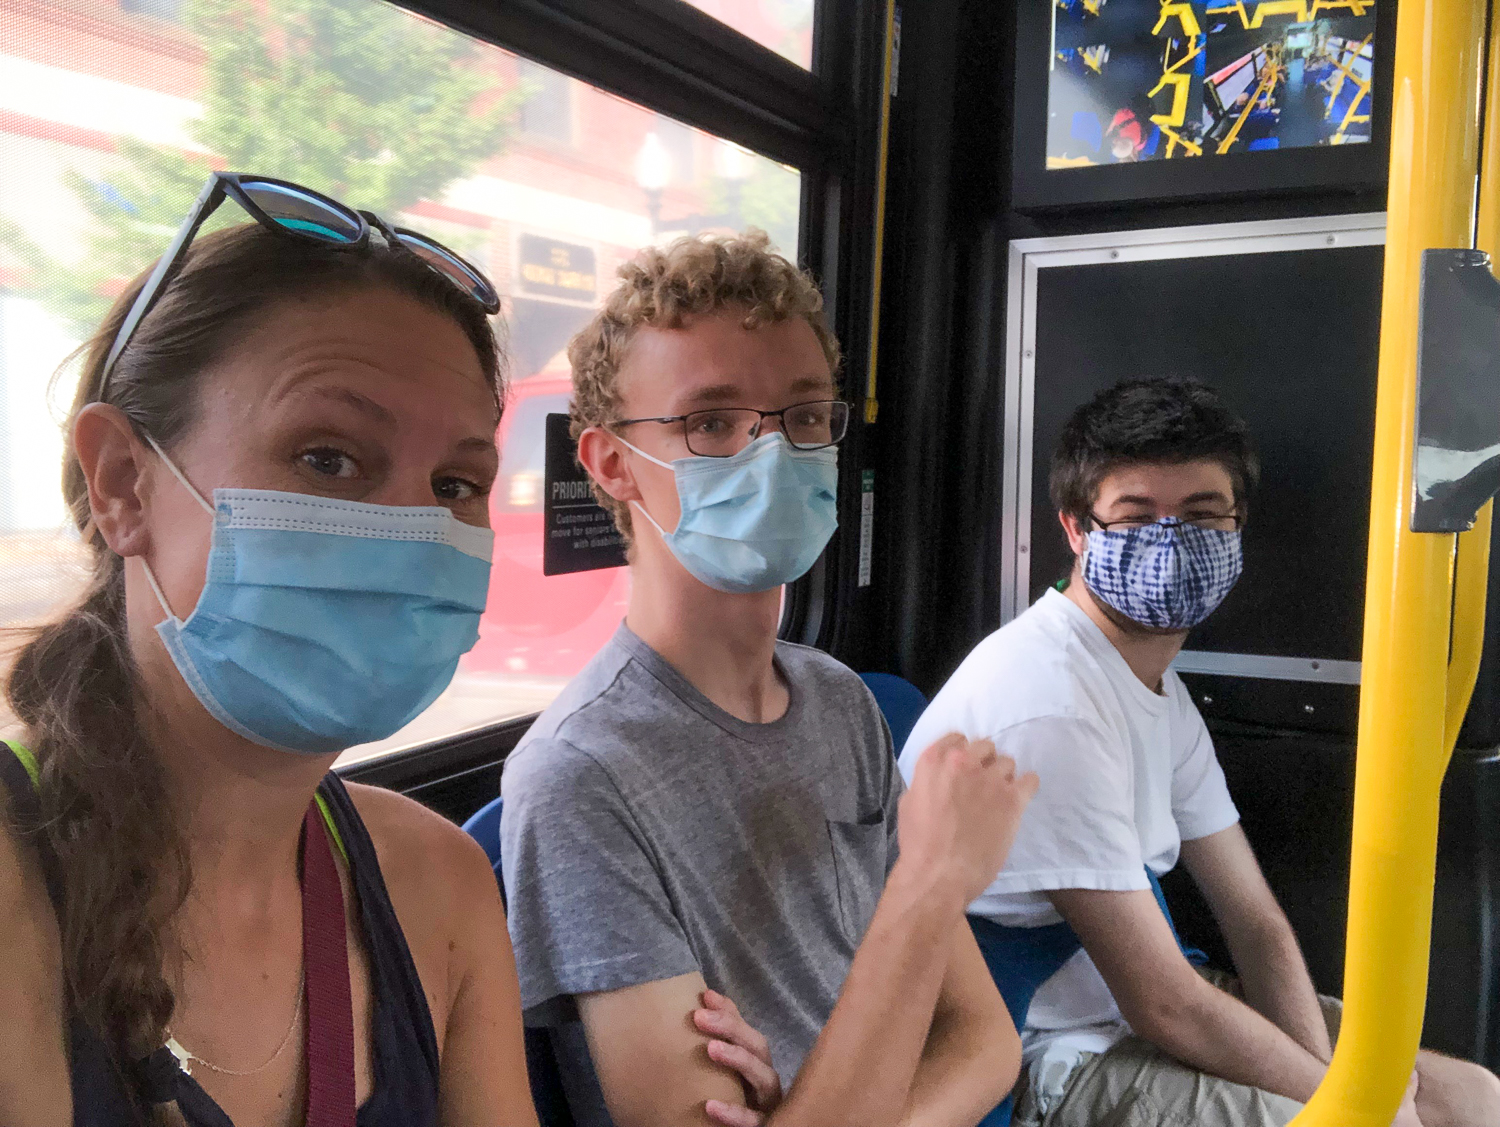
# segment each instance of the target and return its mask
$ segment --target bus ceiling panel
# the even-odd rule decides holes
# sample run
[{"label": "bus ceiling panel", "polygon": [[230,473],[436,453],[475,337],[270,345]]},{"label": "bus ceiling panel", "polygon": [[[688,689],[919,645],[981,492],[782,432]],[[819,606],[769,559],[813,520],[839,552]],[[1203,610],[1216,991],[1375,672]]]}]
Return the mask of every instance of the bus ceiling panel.
[{"label": "bus ceiling panel", "polygon": [[681,0],[397,0],[402,6],[481,39],[518,52],[552,68],[788,164],[804,168],[842,161],[851,112],[817,76]]}]

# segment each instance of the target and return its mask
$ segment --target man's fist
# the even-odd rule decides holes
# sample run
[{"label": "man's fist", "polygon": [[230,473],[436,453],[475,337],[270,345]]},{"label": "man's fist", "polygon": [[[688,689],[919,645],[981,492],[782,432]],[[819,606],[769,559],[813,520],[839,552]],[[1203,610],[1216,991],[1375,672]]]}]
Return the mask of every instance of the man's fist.
[{"label": "man's fist", "polygon": [[1039,784],[1035,772],[1018,776],[1014,760],[998,754],[990,740],[971,741],[954,732],[938,740],[919,757],[908,792],[901,799],[898,827],[901,856],[932,876],[952,878],[962,890],[966,904],[978,896],[993,880],[1003,866],[1018,829],[1021,816]]}]

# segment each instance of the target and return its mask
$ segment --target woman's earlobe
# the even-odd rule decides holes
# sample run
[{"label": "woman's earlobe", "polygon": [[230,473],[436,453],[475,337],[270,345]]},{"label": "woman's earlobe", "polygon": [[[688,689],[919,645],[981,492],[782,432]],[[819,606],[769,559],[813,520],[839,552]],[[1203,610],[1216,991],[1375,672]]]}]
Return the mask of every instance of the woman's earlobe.
[{"label": "woman's earlobe", "polygon": [[86,483],[93,524],[113,552],[123,557],[143,555],[149,546],[141,487],[142,448],[127,417],[119,409],[110,405],[94,403],[80,412],[73,426],[72,445]]}]

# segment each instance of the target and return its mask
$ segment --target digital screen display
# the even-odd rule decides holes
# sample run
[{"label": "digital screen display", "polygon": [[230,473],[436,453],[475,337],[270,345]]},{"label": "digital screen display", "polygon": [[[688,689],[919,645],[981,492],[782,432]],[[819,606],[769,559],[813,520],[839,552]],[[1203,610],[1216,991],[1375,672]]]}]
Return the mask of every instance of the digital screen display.
[{"label": "digital screen display", "polygon": [[1218,0],[1053,0],[1052,39],[1048,89],[1047,169],[1055,169],[1370,142],[1372,130],[1373,72],[1376,31],[1376,0]]}]

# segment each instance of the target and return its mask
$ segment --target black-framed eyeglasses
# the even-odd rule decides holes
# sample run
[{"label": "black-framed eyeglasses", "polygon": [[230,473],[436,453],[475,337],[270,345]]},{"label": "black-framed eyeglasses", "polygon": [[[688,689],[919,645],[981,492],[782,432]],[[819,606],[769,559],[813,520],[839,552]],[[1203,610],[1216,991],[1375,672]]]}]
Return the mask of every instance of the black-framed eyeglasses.
[{"label": "black-framed eyeglasses", "polygon": [[797,404],[773,412],[749,408],[719,408],[696,411],[681,415],[624,419],[610,425],[615,428],[643,423],[682,424],[687,448],[692,454],[708,457],[730,457],[740,452],[763,433],[766,419],[778,419],[781,431],[795,449],[813,450],[838,444],[846,434],[849,414],[848,404],[840,400],[818,400]]},{"label": "black-framed eyeglasses", "polygon": [[[1180,523],[1209,531],[1238,531],[1244,527],[1244,517],[1238,512],[1226,514],[1207,514],[1181,520]],[[1105,522],[1090,512],[1090,519],[1102,531],[1127,531],[1157,523],[1161,518],[1146,516],[1137,516]]]},{"label": "black-framed eyeglasses", "polygon": [[335,250],[359,250],[368,243],[373,225],[390,245],[403,247],[475,300],[491,315],[501,308],[498,294],[483,273],[450,249],[412,230],[392,227],[370,212],[357,211],[320,193],[298,185],[268,177],[214,171],[129,310],[112,345],[103,368],[97,397],[103,399],[112,370],[143,320],[179,270],[194,236],[226,198],[234,200],[259,225],[281,236],[312,241]]}]

